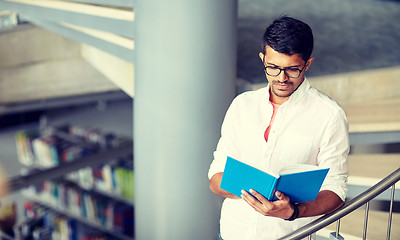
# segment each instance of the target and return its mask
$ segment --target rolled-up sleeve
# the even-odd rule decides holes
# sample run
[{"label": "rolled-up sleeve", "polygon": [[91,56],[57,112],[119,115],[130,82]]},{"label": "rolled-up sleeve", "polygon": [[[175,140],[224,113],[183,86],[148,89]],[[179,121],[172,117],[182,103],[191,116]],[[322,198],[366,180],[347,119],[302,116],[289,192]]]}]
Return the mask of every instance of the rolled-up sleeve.
[{"label": "rolled-up sleeve", "polygon": [[326,178],[320,190],[329,190],[335,193],[344,201],[346,197],[347,191],[348,165],[349,141],[348,124],[346,116],[343,110],[340,108],[330,120],[322,137],[321,143],[318,156],[318,165],[324,167],[329,167],[330,169]]},{"label": "rolled-up sleeve", "polygon": [[227,156],[238,157],[238,149],[237,144],[235,140],[235,125],[236,105],[236,98],[231,104],[227,111],[221,129],[221,136],[218,142],[217,147],[213,154],[213,160],[210,166],[208,173],[208,177],[210,180],[215,173],[223,172],[225,167]]}]

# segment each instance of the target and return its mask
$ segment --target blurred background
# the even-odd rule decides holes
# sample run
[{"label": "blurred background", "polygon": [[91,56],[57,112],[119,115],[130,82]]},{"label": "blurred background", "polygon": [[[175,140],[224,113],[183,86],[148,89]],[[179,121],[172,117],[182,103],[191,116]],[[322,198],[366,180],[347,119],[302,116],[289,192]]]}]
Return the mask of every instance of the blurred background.
[{"label": "blurred background", "polygon": [[[354,177],[348,198],[353,197],[400,166],[400,92],[400,2],[385,0],[301,0],[286,1],[270,0],[190,1],[178,0],[165,2],[157,0],[148,3],[130,0],[109,1],[105,0],[1,0],[0,8],[0,164],[5,173],[0,179],[16,179],[34,166],[21,161],[21,151],[16,139],[17,134],[32,129],[42,130],[67,124],[84,128],[88,137],[95,129],[103,139],[108,132],[131,139],[135,144],[131,150],[135,179],[134,187],[135,197],[129,195],[127,204],[135,207],[136,239],[196,239],[214,239],[218,234],[218,222],[221,199],[208,192],[207,172],[219,135],[219,130],[226,110],[233,97],[241,92],[265,86],[265,78],[259,58],[260,40],[265,29],[277,16],[286,15],[301,19],[312,27],[315,39],[314,62],[307,75],[312,84],[339,102],[347,112],[353,137],[351,153]],[[12,220],[14,230],[33,216],[42,216],[47,206],[32,207],[32,197],[23,196],[19,190],[0,198],[0,207],[15,206],[16,218]],[[360,240],[361,230],[351,224],[362,218],[358,215],[350,220],[345,234]],[[112,230],[101,235],[106,239],[131,239],[132,233],[121,230],[121,235],[112,235]],[[81,231],[93,236],[101,232],[96,224],[87,223],[85,218],[76,220],[90,226]],[[373,209],[380,220],[387,198],[383,196]],[[371,239],[381,239],[380,222],[375,222],[370,233]],[[399,216],[396,212],[393,228],[395,239],[400,239]],[[61,165],[57,179],[67,175]],[[122,201],[113,195],[106,201]],[[103,164],[101,179],[105,181]],[[49,137],[42,132],[37,137]],[[97,163],[83,167],[98,167]],[[35,234],[45,234],[48,228]],[[94,169],[89,175],[95,179]]]}]

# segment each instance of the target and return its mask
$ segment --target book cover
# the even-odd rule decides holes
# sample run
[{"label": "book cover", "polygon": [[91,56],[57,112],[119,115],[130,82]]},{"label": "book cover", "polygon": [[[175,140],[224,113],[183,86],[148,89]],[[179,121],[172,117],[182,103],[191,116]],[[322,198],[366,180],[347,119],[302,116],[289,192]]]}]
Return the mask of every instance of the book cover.
[{"label": "book cover", "polygon": [[286,167],[280,172],[280,176],[273,176],[267,173],[232,158],[228,156],[220,187],[225,190],[239,197],[241,196],[241,189],[249,192],[250,188],[255,190],[271,201],[277,200],[274,192],[279,191],[289,197],[292,202],[299,202],[314,201],[330,168],[322,169],[316,166],[300,164],[290,165]]}]

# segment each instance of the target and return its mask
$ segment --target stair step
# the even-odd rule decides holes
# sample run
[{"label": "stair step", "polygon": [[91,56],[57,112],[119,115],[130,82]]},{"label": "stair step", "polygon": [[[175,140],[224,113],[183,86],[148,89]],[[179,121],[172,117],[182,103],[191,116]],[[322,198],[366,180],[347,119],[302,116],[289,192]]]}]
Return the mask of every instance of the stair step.
[{"label": "stair step", "polygon": [[[380,181],[391,173],[395,170],[400,167],[400,154],[349,154],[349,167],[348,190],[347,197],[351,199],[355,197],[374,185]],[[391,195],[391,189],[388,189],[378,196],[375,200],[382,201],[390,201]],[[395,184],[395,201],[400,201],[400,184]]]},{"label": "stair step", "polygon": [[377,178],[382,179],[391,173],[396,169],[400,167],[400,154],[394,153],[396,154],[350,154],[348,160],[349,158],[349,166],[350,176]]},{"label": "stair step", "polygon": [[[380,100],[376,99],[372,101],[344,106],[347,116],[349,123],[349,130],[351,133],[356,132],[368,132],[391,131],[400,131],[400,99],[398,96],[394,98]],[[392,87],[390,84],[386,85]]]},{"label": "stair step", "polygon": [[[354,185],[371,187],[372,186],[384,178],[395,170],[400,167],[400,154],[351,154],[349,154],[349,185]],[[400,190],[400,185],[395,188]]]}]

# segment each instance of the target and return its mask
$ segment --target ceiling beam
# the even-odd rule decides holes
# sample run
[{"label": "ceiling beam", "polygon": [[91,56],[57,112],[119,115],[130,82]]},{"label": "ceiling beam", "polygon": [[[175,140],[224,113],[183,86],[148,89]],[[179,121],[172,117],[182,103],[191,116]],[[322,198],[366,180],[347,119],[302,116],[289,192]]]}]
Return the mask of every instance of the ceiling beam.
[{"label": "ceiling beam", "polygon": [[20,16],[41,21],[45,21],[57,23],[66,23],[74,25],[98,30],[126,37],[127,38],[134,39],[134,28],[133,24],[134,18],[134,14],[133,9],[128,10],[124,9],[117,9],[110,7],[96,6],[87,4],[71,2],[61,1],[37,0],[33,1],[21,0],[0,0],[0,9],[17,12]]}]

